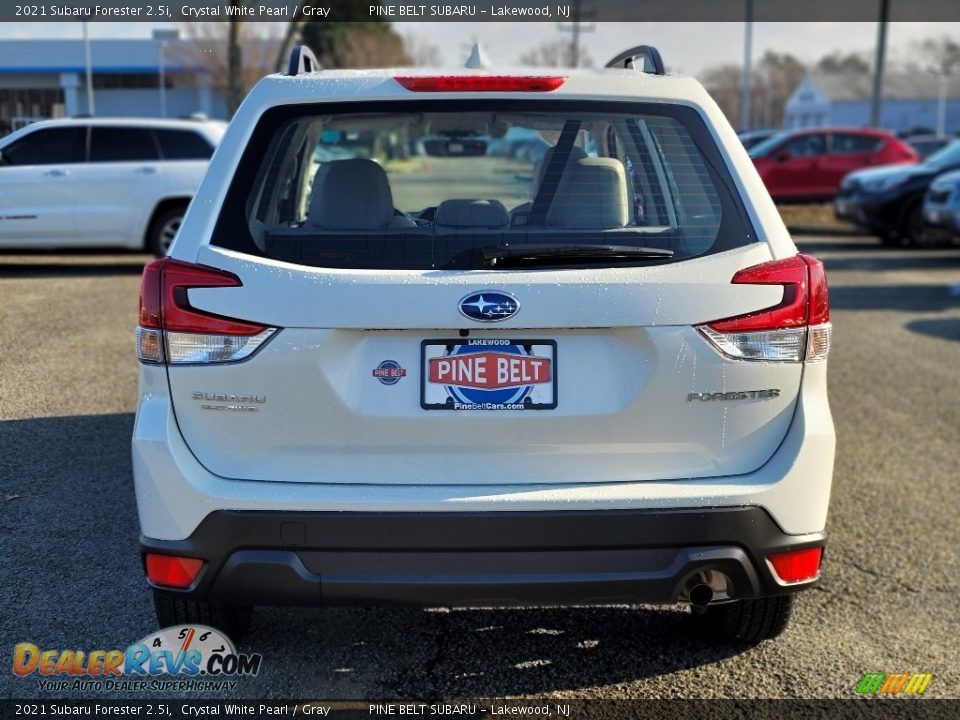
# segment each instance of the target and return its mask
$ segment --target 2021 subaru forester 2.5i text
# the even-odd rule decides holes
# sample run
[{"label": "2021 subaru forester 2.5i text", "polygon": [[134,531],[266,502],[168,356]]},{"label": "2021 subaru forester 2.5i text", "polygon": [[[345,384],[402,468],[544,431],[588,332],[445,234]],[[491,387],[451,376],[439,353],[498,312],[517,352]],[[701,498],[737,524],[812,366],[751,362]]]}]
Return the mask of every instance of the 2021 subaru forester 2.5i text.
[{"label": "2021 subaru forester 2.5i text", "polygon": [[[514,72],[314,71],[268,76],[253,89],[228,129],[169,255],[144,270],[137,344],[142,377],[132,450],[144,565],[161,625],[203,621],[238,637],[255,605],[393,603],[472,606],[631,603],[690,604],[695,622],[720,637],[757,642],[785,628],[795,593],[819,579],[834,452],[834,432],[825,389],[830,327],[825,275],[819,261],[798,253],[750,160],[716,105],[694,79],[664,75],[656,51],[638,47],[601,70]],[[522,157],[498,150],[506,134],[528,138],[533,151]]]}]

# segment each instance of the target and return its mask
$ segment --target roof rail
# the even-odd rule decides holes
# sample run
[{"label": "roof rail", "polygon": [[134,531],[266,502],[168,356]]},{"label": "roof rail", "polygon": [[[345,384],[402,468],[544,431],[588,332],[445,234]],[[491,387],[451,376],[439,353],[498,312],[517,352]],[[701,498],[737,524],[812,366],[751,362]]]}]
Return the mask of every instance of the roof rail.
[{"label": "roof rail", "polygon": [[[605,65],[606,68],[637,69],[641,72],[659,75],[666,75],[664,64],[660,52],[654,46],[640,45],[629,49],[616,56]],[[637,58],[643,58],[643,62],[640,68],[636,68],[634,63]]]},{"label": "roof rail", "polygon": [[296,45],[291,51],[288,66],[288,76],[296,76],[303,73],[313,72],[322,69],[315,55],[311,49],[304,45]]}]

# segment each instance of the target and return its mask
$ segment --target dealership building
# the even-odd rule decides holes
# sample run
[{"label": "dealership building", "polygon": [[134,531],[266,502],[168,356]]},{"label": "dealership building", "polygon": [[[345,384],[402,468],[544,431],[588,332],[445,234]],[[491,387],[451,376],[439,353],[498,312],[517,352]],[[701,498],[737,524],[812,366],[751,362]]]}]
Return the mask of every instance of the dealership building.
[{"label": "dealership building", "polygon": [[[213,51],[210,43],[179,38],[176,31],[157,30],[152,38],[134,39],[98,39],[90,41],[90,64],[92,71],[93,106],[97,116],[183,117],[201,113],[212,118],[223,118],[226,114],[224,99],[216,92],[209,68],[214,65],[209,56]],[[0,41],[0,135],[39,119],[89,115],[85,49],[83,40],[13,40]]]},{"label": "dealership building", "polygon": [[[829,72],[814,72],[807,76],[798,86],[785,103],[784,126],[790,128],[829,126],[863,126],[869,124],[873,76],[869,73]],[[913,73],[887,72],[884,77],[880,127],[895,131],[906,131],[912,128],[924,128],[937,129],[942,113],[946,134],[960,133],[960,77],[944,78],[939,76]]]}]

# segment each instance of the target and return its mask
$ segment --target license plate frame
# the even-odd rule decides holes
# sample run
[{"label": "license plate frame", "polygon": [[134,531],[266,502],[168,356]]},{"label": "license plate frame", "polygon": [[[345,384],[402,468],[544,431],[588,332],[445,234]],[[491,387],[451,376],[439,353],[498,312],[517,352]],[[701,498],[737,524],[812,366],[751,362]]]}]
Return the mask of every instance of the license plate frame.
[{"label": "license plate frame", "polygon": [[[422,409],[432,411],[473,412],[545,410],[555,410],[558,405],[558,378],[557,341],[549,339],[477,338],[456,338],[425,339],[421,341],[420,374],[420,404]],[[485,354],[484,366],[488,363],[502,371],[501,356],[509,365],[514,355],[542,361],[549,360],[546,367],[550,377],[545,379],[542,374],[543,369],[528,361],[512,363],[514,372],[519,364],[531,374],[519,377],[529,377],[535,381],[529,384],[511,385],[500,388],[483,388],[431,380],[431,361],[450,356],[460,357],[474,353]],[[459,347],[473,348],[468,352],[454,352]],[[503,400],[518,395],[519,399]],[[445,376],[437,373],[438,379]],[[491,355],[496,356],[491,363]]]}]

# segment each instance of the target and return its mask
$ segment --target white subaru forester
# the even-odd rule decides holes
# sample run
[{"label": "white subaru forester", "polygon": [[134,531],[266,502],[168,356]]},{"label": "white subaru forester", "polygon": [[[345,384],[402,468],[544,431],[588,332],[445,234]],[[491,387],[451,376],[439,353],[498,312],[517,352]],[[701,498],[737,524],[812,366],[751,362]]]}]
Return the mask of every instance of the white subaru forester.
[{"label": "white subaru forester", "polygon": [[666,75],[654,48],[625,51],[602,70],[503,72],[483,67],[476,54],[466,70],[321,71],[306,49],[294,50],[289,74],[266,77],[250,93],[226,132],[168,257],[151,263],[144,272],[137,343],[142,380],[132,447],[144,566],[162,626],[201,621],[239,637],[255,605],[373,603],[474,606],[632,603],[689,604],[701,628],[723,638],[754,642],[780,634],[789,618],[795,593],[819,580],[834,456],[834,431],[827,400],[826,365],[831,330],[823,266],[798,252],[744,149],[718,107],[694,79]]}]

